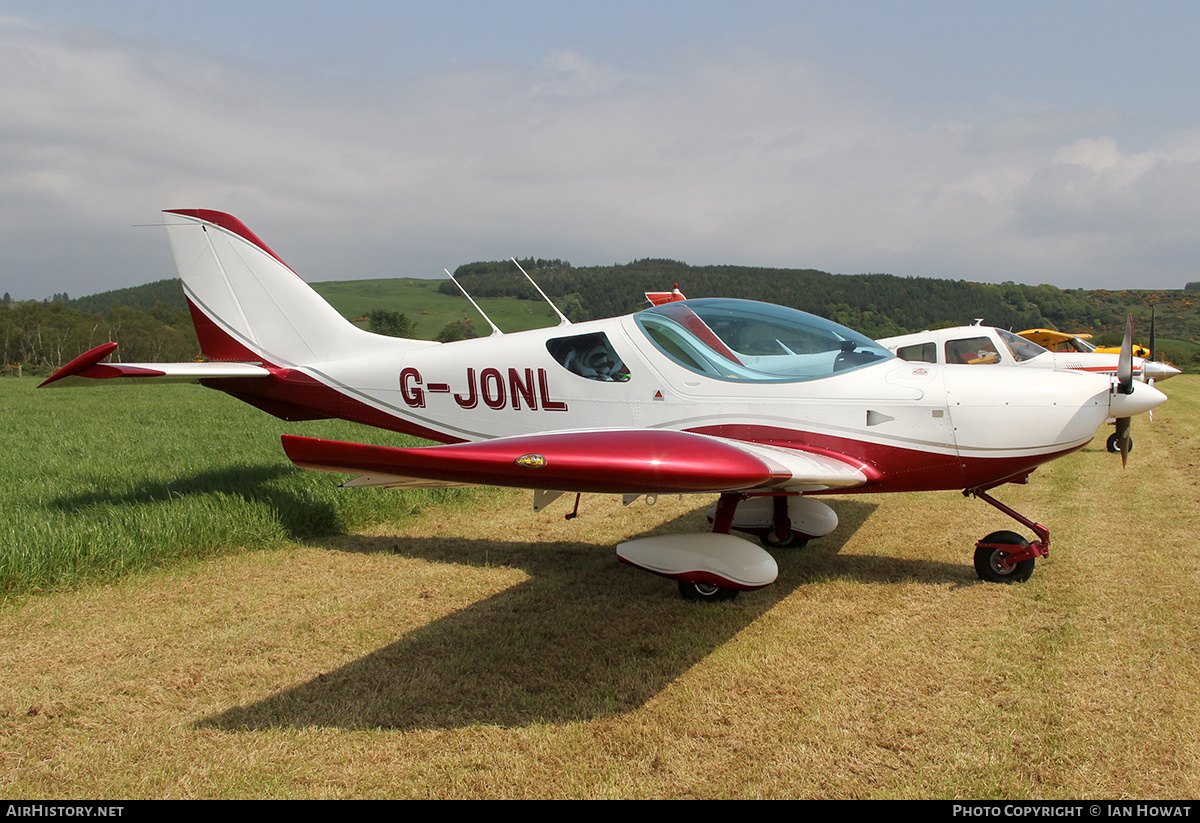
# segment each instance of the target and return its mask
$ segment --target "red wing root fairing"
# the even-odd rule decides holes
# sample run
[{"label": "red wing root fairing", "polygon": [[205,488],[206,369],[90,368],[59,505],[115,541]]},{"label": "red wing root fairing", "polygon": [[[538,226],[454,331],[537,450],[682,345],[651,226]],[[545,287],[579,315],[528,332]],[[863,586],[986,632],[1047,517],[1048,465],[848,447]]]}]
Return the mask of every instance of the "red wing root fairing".
[{"label": "red wing root fairing", "polygon": [[515,436],[477,442],[418,448],[391,448],[287,436],[282,437],[285,452],[294,463],[305,468],[364,474],[377,480],[370,485],[411,486],[426,484],[486,485],[572,492],[639,494],[716,492],[762,488],[790,479],[790,474],[735,446],[719,440],[680,432],[656,430],[625,430]]}]

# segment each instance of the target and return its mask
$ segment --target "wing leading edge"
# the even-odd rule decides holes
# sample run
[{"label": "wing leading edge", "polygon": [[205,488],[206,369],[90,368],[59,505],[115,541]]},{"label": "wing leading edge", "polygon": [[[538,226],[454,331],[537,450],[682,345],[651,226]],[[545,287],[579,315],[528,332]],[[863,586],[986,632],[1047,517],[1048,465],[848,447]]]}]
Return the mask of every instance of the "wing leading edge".
[{"label": "wing leading edge", "polygon": [[346,486],[425,487],[448,485],[484,485],[573,492],[614,493],[695,493],[802,487],[806,490],[851,487],[868,480],[857,467],[828,456],[757,447],[744,443],[684,432],[648,430],[599,430],[509,437],[477,442],[414,448],[384,447],[283,435],[282,444],[290,460],[304,468],[360,474]]}]

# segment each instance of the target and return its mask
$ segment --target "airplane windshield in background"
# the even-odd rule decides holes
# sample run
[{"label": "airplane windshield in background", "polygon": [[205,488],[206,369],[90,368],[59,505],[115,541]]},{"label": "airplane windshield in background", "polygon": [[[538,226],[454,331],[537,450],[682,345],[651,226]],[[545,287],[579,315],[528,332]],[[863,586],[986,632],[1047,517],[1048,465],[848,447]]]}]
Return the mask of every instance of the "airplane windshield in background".
[{"label": "airplane windshield in background", "polygon": [[997,332],[1002,340],[1010,350],[1015,360],[1020,363],[1048,352],[1044,347],[1011,332],[998,328]]},{"label": "airplane windshield in background", "polygon": [[789,382],[819,379],[893,358],[887,350],[865,336],[827,320],[793,309],[752,301],[721,299],[697,299],[668,303],[645,310],[634,316],[640,328],[661,352],[685,368],[720,380],[758,382]]}]

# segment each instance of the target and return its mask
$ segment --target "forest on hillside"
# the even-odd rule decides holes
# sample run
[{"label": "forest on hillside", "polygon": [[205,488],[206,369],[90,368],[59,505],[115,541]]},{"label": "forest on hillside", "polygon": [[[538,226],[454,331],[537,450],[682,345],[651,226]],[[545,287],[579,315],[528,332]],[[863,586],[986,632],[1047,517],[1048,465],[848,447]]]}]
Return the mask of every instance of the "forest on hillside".
[{"label": "forest on hillside", "polygon": [[[3,375],[48,374],[89,349],[106,342],[119,341],[121,360],[129,362],[175,362],[195,360],[199,354],[198,341],[186,308],[169,307],[161,303],[154,304],[148,309],[138,305],[114,305],[102,312],[76,308],[66,299],[44,301],[18,301],[0,306],[0,344],[3,348]],[[182,303],[182,293],[176,280],[175,285]]]},{"label": "forest on hillside", "polygon": [[[574,320],[606,317],[632,312],[647,305],[643,292],[669,290],[676,283],[688,298],[731,297],[777,303],[813,313],[878,338],[926,329],[968,324],[981,317],[986,324],[1012,329],[1048,328],[1120,339],[1129,310],[1134,314],[1135,336],[1147,341],[1151,306],[1156,308],[1157,336],[1195,344],[1200,342],[1200,295],[1184,290],[1063,290],[1050,285],[992,284],[879,274],[835,275],[814,270],[776,269],[730,266],[694,267],[674,260],[646,259],[618,266],[574,268],[564,261],[532,258],[519,261],[548,295],[561,301],[564,312]],[[535,298],[534,290],[510,261],[470,263],[455,270],[455,278],[474,296]],[[445,282],[439,289],[447,294],[460,294],[453,283]],[[566,307],[571,298],[578,296],[578,317]],[[1191,346],[1180,347],[1180,357],[1191,360]]]},{"label": "forest on hillside", "polygon": [[[990,284],[877,274],[835,275],[814,270],[774,269],[732,266],[691,266],[674,260],[644,259],[622,265],[575,268],[567,261],[530,258],[519,262],[571,320],[578,321],[629,313],[645,306],[644,292],[670,290],[676,283],[688,297],[735,297],[782,304],[823,316],[877,338],[924,329],[966,324],[980,317],[988,324],[1014,329],[1044,327],[1096,335],[1103,341],[1119,340],[1127,311],[1134,312],[1136,339],[1148,343],[1150,306],[1156,308],[1157,332],[1162,356],[1191,371],[1200,370],[1200,297],[1195,290],[1062,290],[1050,285]],[[43,301],[3,301],[0,305],[0,341],[5,373],[47,374],[90,348],[108,341],[119,342],[118,357],[125,362],[193,361],[201,355],[178,279],[73,299],[61,294]],[[541,298],[510,261],[483,261],[459,266],[454,276],[475,298],[494,297],[530,300]],[[379,308],[388,310],[386,331],[412,327],[393,315],[404,306],[399,291],[408,279],[397,279],[395,300],[382,297]],[[461,328],[436,332],[443,340],[471,331],[469,321],[460,321]],[[469,304],[448,280],[437,290],[463,301],[465,317]]]}]

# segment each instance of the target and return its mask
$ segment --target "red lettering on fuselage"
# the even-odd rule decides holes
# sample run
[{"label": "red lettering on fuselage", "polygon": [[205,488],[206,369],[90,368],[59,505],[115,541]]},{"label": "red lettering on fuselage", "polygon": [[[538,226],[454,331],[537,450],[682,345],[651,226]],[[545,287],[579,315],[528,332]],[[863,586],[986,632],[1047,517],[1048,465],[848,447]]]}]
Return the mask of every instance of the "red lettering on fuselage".
[{"label": "red lettering on fuselage", "polygon": [[542,401],[542,408],[547,411],[567,411],[567,404],[564,402],[551,400],[549,395],[548,376],[544,369],[538,369],[538,375],[540,392]]},{"label": "red lettering on fuselage", "polygon": [[423,408],[425,404],[425,395],[423,389],[413,387],[414,382],[418,387],[423,381],[418,370],[410,367],[402,370],[399,378],[401,394],[406,404],[414,408]]},{"label": "red lettering on fuselage", "polygon": [[455,393],[454,398],[460,407],[467,409],[475,408],[478,404],[478,394],[476,388],[475,370],[472,368],[467,368],[468,395],[465,397],[460,394]]},{"label": "red lettering on fuselage", "polygon": [[[567,402],[554,400],[550,397],[549,376],[546,369],[536,369],[536,382],[533,369],[508,368],[507,380],[497,368],[488,368],[477,374],[475,368],[467,368],[465,374],[465,391],[453,393],[454,400],[461,409],[476,409],[481,398],[485,405],[494,410],[510,407],[515,410],[567,411]],[[402,399],[410,408],[424,408],[426,404],[426,392],[447,393],[453,391],[448,383],[425,383],[418,369],[409,366],[400,372],[400,386]]]},{"label": "red lettering on fuselage", "polygon": [[516,368],[509,368],[508,372],[510,393],[514,410],[520,410],[522,397],[531,411],[538,409],[537,403],[536,388],[533,381],[533,374],[532,369],[524,368],[524,382],[522,382]]},{"label": "red lettering on fuselage", "polygon": [[490,409],[502,409],[506,404],[506,393],[503,379],[498,370],[493,368],[483,369],[480,378],[481,390],[484,402]]}]

